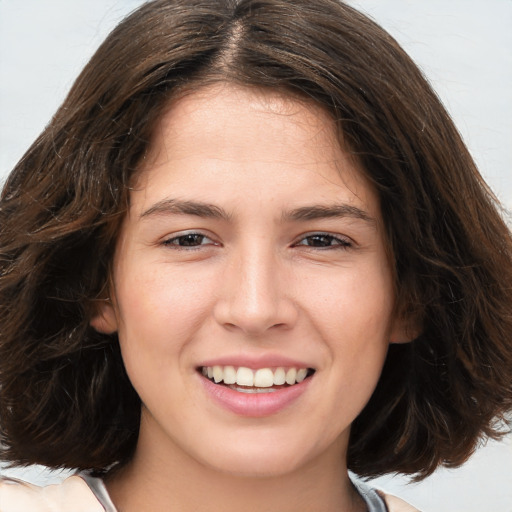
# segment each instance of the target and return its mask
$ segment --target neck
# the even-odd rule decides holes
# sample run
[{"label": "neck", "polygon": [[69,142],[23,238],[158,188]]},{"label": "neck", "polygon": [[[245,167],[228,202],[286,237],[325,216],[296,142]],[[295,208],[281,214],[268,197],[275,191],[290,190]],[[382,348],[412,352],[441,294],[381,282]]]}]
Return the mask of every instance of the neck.
[{"label": "neck", "polygon": [[131,462],[106,481],[109,493],[119,512],[133,512],[142,510],[182,512],[238,512],[242,510],[246,512],[319,512],[358,512],[366,510],[362,500],[355,490],[349,479],[345,463],[345,450],[335,445],[326,453],[304,466],[284,474],[257,476],[243,476],[222,472],[202,464],[174,446],[172,450],[164,450],[162,444],[147,442],[142,431],[135,454]]}]

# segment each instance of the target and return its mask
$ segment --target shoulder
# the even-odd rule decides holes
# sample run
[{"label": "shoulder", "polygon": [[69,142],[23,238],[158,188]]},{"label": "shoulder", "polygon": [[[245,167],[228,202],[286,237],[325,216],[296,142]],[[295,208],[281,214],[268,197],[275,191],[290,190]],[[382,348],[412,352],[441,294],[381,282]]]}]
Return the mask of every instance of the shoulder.
[{"label": "shoulder", "polygon": [[96,498],[85,481],[80,476],[71,476],[61,483],[42,487],[19,480],[8,478],[0,477],[0,512],[25,512],[29,510],[33,512],[67,512],[72,504],[74,512],[105,512],[104,508]]},{"label": "shoulder", "polygon": [[401,499],[395,496],[387,494],[381,491],[377,491],[384,501],[389,512],[420,512],[419,510],[412,506],[407,503]]}]

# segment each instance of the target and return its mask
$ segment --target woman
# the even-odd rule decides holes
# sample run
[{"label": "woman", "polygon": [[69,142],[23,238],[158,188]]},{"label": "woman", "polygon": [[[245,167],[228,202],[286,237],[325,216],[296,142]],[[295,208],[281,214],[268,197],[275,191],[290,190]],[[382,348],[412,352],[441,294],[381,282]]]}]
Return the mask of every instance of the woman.
[{"label": "woman", "polygon": [[[458,465],[468,458],[481,435],[498,436],[495,421],[512,408],[510,318],[512,272],[510,234],[449,117],[413,63],[384,31],[359,13],[336,1],[270,2],[157,1],[146,4],[123,22],[109,37],[88,64],[53,121],[14,170],[4,188],[1,205],[1,422],[5,460],[86,471],[52,493],[75,486],[109,510],[225,509],[386,510],[394,510],[393,499],[350,483],[347,468],[364,477],[399,471],[422,479],[441,464]],[[2,493],[30,499],[25,486],[2,484]]]}]

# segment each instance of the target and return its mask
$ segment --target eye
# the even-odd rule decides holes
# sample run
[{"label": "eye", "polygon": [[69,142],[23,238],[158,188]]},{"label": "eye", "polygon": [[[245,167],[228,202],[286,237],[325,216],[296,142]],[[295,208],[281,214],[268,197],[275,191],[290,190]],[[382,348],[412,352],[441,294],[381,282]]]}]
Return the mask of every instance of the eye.
[{"label": "eye", "polygon": [[200,233],[190,232],[174,236],[165,240],[162,244],[169,247],[178,248],[193,248],[206,245],[216,245],[214,241],[207,236]]},{"label": "eye", "polygon": [[350,239],[337,235],[325,233],[312,233],[314,234],[309,234],[300,239],[295,245],[298,246],[305,246],[309,248],[330,249],[337,249],[335,248],[346,249],[352,247]]}]

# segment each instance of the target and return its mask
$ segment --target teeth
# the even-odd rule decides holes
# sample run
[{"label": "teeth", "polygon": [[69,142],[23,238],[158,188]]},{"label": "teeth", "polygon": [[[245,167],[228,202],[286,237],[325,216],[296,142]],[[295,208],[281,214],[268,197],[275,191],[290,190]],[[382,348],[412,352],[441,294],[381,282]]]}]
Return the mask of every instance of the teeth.
[{"label": "teeth", "polygon": [[201,367],[201,373],[216,383],[223,383],[229,385],[234,385],[259,388],[269,388],[286,384],[291,385],[304,381],[308,374],[308,368],[290,368],[286,369],[281,367],[275,369],[267,368],[262,368],[255,370],[245,367],[236,368],[232,366],[222,366],[216,365],[212,367]]},{"label": "teeth", "polygon": [[254,373],[250,368],[241,367],[237,370],[236,379],[236,384],[243,386],[247,386],[252,387],[254,384]]},{"label": "teeth", "polygon": [[232,366],[228,366],[224,367],[224,376],[223,380],[225,384],[235,384],[236,382],[236,371],[234,367]]},{"label": "teeth", "polygon": [[307,374],[307,369],[299,369],[297,372],[296,376],[296,380],[299,384],[301,382],[306,378]]},{"label": "teeth", "polygon": [[213,369],[213,378],[216,384],[223,380],[224,375],[223,374],[223,369],[219,366],[214,366]]},{"label": "teeth", "polygon": [[284,385],[286,381],[286,373],[284,369],[285,368],[277,368],[274,373],[274,379],[273,377],[274,385]]},{"label": "teeth", "polygon": [[272,387],[274,383],[274,376],[272,370],[267,368],[262,369],[258,369],[255,374],[254,379],[254,386],[264,388]]},{"label": "teeth", "polygon": [[285,380],[287,384],[292,385],[296,382],[296,380],[297,370],[294,368],[290,368],[286,373],[286,375]]}]

